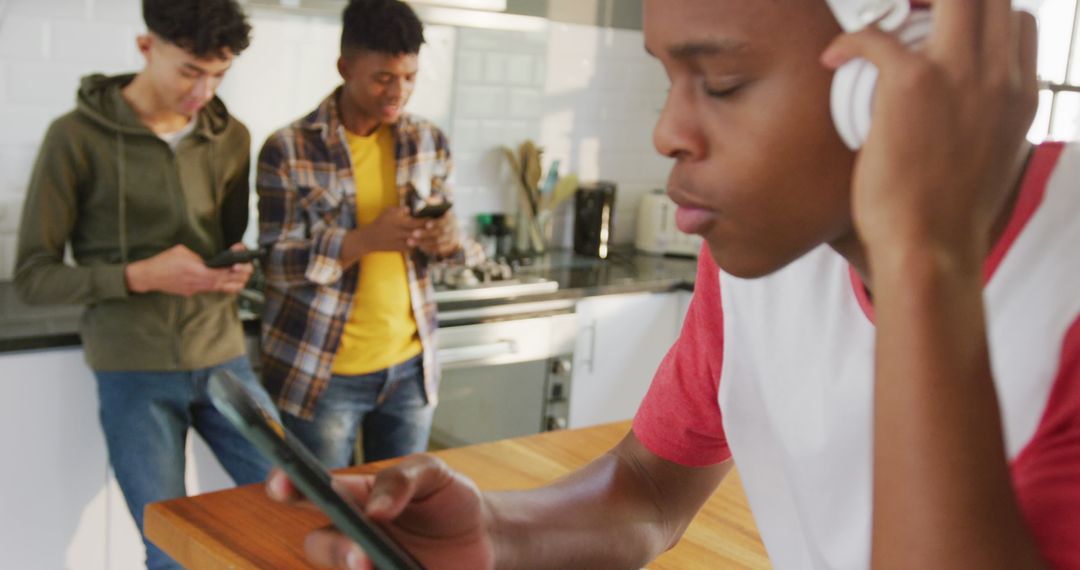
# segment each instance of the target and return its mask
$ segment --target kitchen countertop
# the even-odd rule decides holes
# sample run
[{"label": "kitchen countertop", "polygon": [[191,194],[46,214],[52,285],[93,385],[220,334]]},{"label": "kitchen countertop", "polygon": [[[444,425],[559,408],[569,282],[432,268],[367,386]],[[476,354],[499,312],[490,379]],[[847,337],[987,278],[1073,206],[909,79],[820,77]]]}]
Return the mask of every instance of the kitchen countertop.
[{"label": "kitchen countertop", "polygon": [[[696,259],[646,255],[629,249],[616,249],[609,260],[588,259],[568,251],[554,251],[516,268],[516,275],[540,277],[557,281],[560,287],[556,292],[512,298],[503,298],[440,304],[439,308],[467,309],[506,303],[529,301],[571,300],[594,296],[647,292],[667,292],[679,290],[692,290],[696,269]],[[0,353],[80,345],[78,326],[81,306],[26,306],[16,297],[13,282],[0,282]]]},{"label": "kitchen countertop", "polygon": [[[278,568],[312,568],[303,557],[303,537],[312,530],[326,526],[329,520],[320,513],[274,503],[267,498],[261,483],[244,487],[148,505],[146,513],[146,536],[187,568],[198,570]],[[521,489],[539,486],[578,468],[613,447],[630,429],[630,421],[585,428],[565,430],[434,452],[455,469],[471,477],[481,489]],[[736,471],[732,471],[703,506],[677,545],[647,565],[652,569],[769,568],[769,564]],[[345,469],[353,473],[372,473],[398,460],[391,460]]]}]

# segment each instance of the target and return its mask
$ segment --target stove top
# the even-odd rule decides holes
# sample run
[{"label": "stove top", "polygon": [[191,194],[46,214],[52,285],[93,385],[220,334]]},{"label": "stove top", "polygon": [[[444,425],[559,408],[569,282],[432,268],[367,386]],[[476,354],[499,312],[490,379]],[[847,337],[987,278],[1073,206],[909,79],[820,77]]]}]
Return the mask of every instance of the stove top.
[{"label": "stove top", "polygon": [[555,292],[558,288],[558,282],[534,276],[514,276],[512,267],[504,262],[489,261],[471,268],[452,266],[433,267],[431,275],[436,289],[435,302],[452,302],[506,298]]}]

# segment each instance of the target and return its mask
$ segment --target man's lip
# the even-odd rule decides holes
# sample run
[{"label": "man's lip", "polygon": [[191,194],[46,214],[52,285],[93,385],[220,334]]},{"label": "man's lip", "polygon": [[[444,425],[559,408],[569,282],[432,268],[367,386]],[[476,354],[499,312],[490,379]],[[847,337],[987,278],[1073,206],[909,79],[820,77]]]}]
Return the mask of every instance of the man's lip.
[{"label": "man's lip", "polygon": [[676,226],[681,232],[689,234],[703,234],[717,217],[715,211],[695,201],[686,198],[678,191],[669,191],[668,195],[676,205],[675,222]]},{"label": "man's lip", "polygon": [[701,208],[693,208],[680,206],[676,209],[675,218],[676,227],[682,232],[688,234],[703,234],[713,222],[716,217],[715,212]]},{"label": "man's lip", "polygon": [[686,193],[680,189],[669,188],[666,193],[672,201],[678,206],[687,208],[709,210],[710,208],[703,204],[686,196]]}]

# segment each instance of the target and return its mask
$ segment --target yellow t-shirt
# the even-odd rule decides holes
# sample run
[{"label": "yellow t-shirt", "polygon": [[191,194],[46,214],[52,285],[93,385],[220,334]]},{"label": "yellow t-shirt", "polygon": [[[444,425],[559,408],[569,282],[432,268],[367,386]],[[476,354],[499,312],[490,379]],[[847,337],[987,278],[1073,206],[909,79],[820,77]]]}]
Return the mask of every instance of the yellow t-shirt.
[{"label": "yellow t-shirt", "polygon": [[[400,252],[374,252],[361,257],[359,280],[350,313],[332,369],[335,374],[355,375],[378,371],[405,361],[422,351],[410,297],[405,257]],[[390,126],[383,126],[367,137],[346,132],[353,167],[356,190],[357,220],[359,227],[372,223],[383,210],[399,205],[396,186],[394,139]]]}]

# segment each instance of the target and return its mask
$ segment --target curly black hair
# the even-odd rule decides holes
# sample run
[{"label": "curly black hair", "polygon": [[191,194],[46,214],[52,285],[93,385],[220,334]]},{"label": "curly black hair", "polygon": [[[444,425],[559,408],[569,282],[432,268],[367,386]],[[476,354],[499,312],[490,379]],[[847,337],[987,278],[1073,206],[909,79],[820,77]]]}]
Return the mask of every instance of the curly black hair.
[{"label": "curly black hair", "polygon": [[344,11],[341,49],[343,54],[360,50],[367,50],[390,55],[417,54],[424,41],[422,24],[412,8],[398,0],[351,0]]},{"label": "curly black hair", "polygon": [[143,16],[148,29],[158,36],[200,57],[224,57],[228,51],[233,55],[238,55],[249,46],[251,28],[242,9],[235,0],[142,0]]}]

